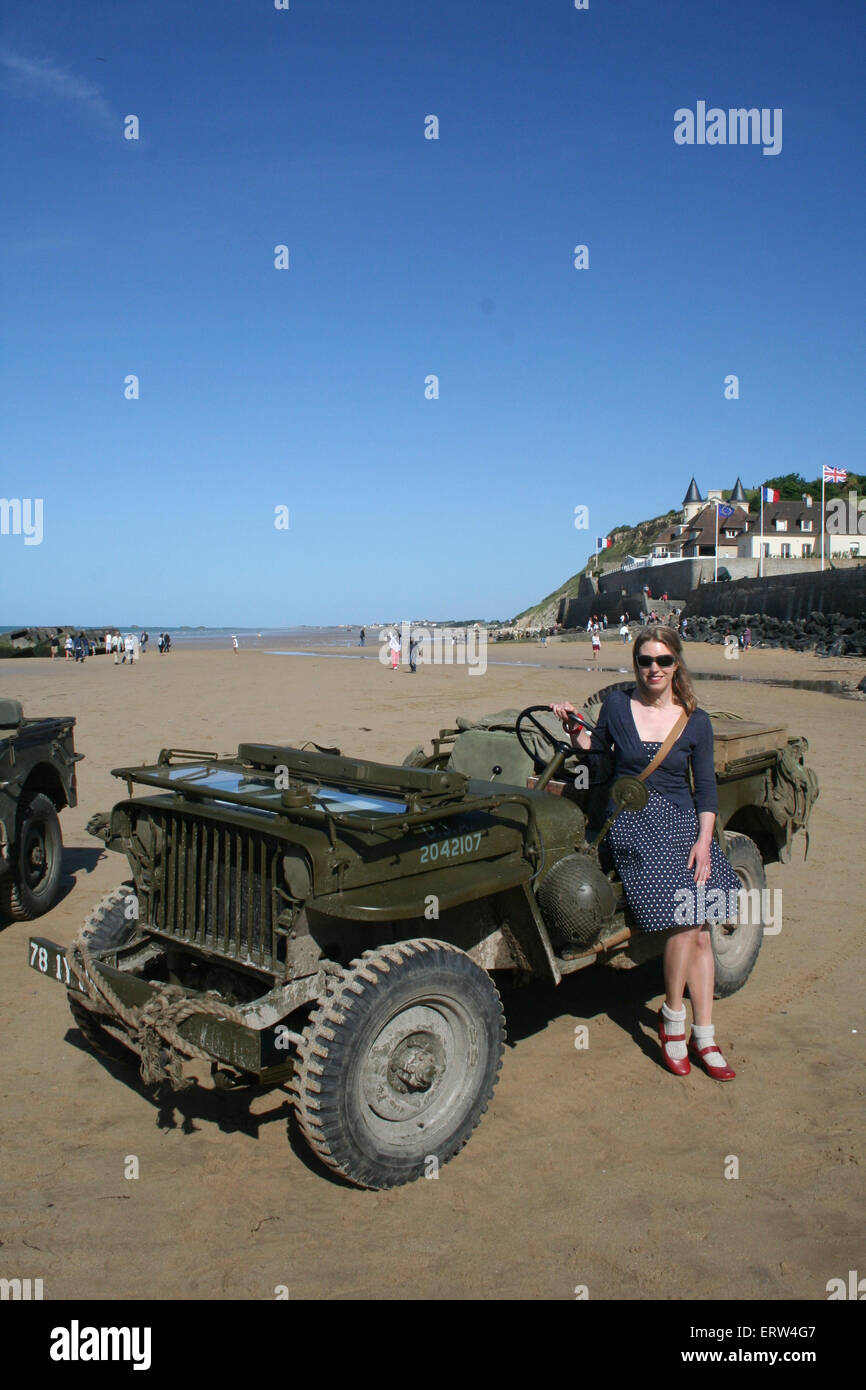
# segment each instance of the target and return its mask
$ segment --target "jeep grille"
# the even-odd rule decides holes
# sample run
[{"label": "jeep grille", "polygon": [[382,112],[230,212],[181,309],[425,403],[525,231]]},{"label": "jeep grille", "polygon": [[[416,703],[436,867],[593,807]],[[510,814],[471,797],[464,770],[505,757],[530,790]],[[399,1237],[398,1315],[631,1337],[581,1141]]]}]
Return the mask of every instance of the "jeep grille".
[{"label": "jeep grille", "polygon": [[281,951],[277,919],[284,904],[280,891],[282,887],[281,860],[285,848],[276,837],[179,813],[149,811],[147,818],[153,826],[153,838],[145,832],[140,838],[150,849],[140,889],[142,922],[160,934],[269,970],[279,970],[278,956],[285,956],[284,942]]}]

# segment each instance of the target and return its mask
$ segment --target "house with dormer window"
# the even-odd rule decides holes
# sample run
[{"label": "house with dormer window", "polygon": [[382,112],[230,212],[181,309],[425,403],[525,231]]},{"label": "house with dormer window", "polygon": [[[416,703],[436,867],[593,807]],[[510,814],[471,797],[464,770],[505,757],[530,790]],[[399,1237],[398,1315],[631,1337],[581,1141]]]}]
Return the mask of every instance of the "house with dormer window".
[{"label": "house with dormer window", "polygon": [[[738,544],[737,554],[743,557],[768,557],[797,559],[818,557],[821,552],[820,517],[820,504],[816,505],[811,499],[805,498],[798,501],[789,500],[763,504],[763,536],[761,532],[760,513],[750,519],[750,524]],[[828,530],[825,510],[824,541],[825,556],[840,555],[858,555],[864,538],[856,534],[835,534]]]},{"label": "house with dormer window", "polygon": [[654,560],[711,557],[716,554],[716,503],[733,507],[732,515],[724,517],[719,516],[718,557],[736,558],[740,540],[747,530],[750,517],[749,505],[739,476],[725,505],[723,490],[711,490],[703,498],[693,476],[683,502],[682,521],[673,525],[658,537],[652,552]]}]

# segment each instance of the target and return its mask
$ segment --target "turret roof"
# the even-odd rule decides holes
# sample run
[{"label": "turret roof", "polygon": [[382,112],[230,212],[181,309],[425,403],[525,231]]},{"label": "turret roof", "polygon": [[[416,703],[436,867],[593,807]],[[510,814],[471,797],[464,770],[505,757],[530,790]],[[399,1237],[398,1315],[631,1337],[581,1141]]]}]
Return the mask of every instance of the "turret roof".
[{"label": "turret roof", "polygon": [[687,493],[683,500],[683,505],[696,502],[701,502],[705,500],[701,495],[696,483],[694,476],[693,476]]}]

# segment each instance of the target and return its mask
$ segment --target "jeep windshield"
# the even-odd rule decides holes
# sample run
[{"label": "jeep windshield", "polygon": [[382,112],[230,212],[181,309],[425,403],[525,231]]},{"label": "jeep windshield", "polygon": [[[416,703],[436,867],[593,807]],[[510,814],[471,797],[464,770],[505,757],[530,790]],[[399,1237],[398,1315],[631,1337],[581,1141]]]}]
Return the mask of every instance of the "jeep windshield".
[{"label": "jeep windshield", "polygon": [[[191,790],[205,790],[217,800],[220,791],[243,795],[251,793],[262,800],[272,802],[274,814],[282,808],[282,790],[276,787],[273,778],[231,768],[203,764],[166,767],[162,775],[171,783],[189,786]],[[313,805],[320,810],[336,814],[343,812],[370,812],[378,814],[397,814],[407,812],[407,801],[403,798],[382,797],[329,785],[305,784],[312,797]]]}]

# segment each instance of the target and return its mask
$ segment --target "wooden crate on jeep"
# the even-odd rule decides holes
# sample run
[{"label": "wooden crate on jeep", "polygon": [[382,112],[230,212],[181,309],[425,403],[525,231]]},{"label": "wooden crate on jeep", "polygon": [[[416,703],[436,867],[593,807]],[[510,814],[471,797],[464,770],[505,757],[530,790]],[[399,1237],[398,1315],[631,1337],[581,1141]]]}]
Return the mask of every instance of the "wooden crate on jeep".
[{"label": "wooden crate on jeep", "polygon": [[750,721],[713,716],[711,721],[714,735],[714,762],[716,773],[722,772],[729,766],[749,758],[769,754],[787,746],[787,726],[766,724]]}]

